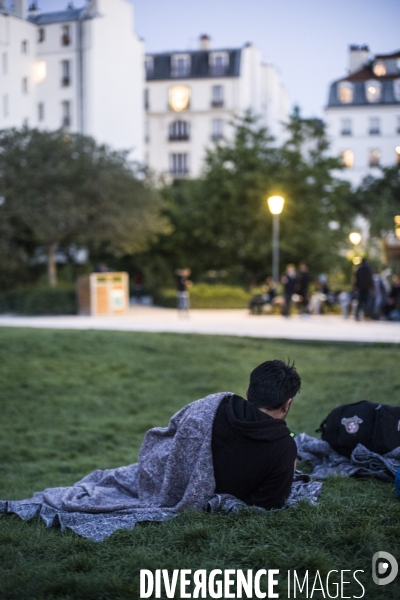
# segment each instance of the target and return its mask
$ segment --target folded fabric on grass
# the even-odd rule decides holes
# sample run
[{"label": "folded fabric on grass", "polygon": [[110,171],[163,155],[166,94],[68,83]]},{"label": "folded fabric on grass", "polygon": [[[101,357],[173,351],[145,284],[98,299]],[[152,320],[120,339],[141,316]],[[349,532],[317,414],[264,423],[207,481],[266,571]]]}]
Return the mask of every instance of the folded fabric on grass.
[{"label": "folded fabric on grass", "polygon": [[[36,492],[32,498],[19,501],[0,501],[0,514],[15,513],[25,520],[40,516],[48,526],[60,525],[61,530],[69,529],[84,537],[100,541],[119,529],[132,528],[138,521],[163,521],[179,514],[188,509],[233,512],[248,505],[228,494],[216,494],[211,445],[212,425],[216,411],[222,399],[231,394],[225,392],[211,395],[185,406],[172,417],[167,428],[156,427],[146,433],[140,451],[138,463],[114,469],[94,471],[72,486],[47,489],[43,492]],[[287,505],[295,504],[305,498],[315,503],[320,491],[321,483],[311,482],[309,476],[297,474]]]},{"label": "folded fabric on grass", "polygon": [[357,445],[349,458],[337,453],[326,441],[309,436],[305,433],[301,433],[294,438],[298,449],[298,459],[309,461],[314,468],[311,477],[315,479],[323,479],[331,474],[360,477],[374,477],[386,482],[393,482],[396,472],[400,467],[400,447],[397,448],[386,454],[382,455],[377,454],[369,450],[361,444]]}]

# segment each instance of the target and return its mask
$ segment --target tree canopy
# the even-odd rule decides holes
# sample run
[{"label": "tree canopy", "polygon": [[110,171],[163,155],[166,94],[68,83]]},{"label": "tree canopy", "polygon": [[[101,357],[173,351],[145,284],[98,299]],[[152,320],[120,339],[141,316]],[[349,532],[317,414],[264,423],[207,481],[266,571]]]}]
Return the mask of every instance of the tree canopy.
[{"label": "tree canopy", "polygon": [[34,254],[45,254],[47,262],[49,283],[54,286],[57,280],[56,267],[56,253],[72,245],[95,248],[101,246],[117,255],[143,252],[159,233],[167,231],[167,220],[160,216],[162,199],[145,177],[143,172],[130,163],[126,152],[116,152],[103,145],[99,145],[90,137],[58,131],[53,132],[25,128],[0,131],[0,230],[3,235],[0,250],[2,254],[2,271],[9,273],[9,259],[12,254],[15,258],[17,248],[21,253],[20,260],[32,260]]},{"label": "tree canopy", "polygon": [[350,210],[348,202],[349,184],[332,176],[333,171],[343,167],[338,160],[328,156],[328,146],[323,123],[316,119],[301,119],[299,112],[294,111],[288,127],[288,138],[282,147],[277,147],[266,129],[250,113],[234,122],[234,138],[218,144],[208,152],[203,176],[197,180],[177,181],[165,191],[168,198],[168,216],[174,229],[171,235],[163,236],[153,249],[153,256],[160,253],[171,266],[188,265],[198,274],[211,270],[226,270],[247,282],[262,278],[271,272],[272,250],[272,218],[266,202],[269,195],[280,194],[286,199],[281,219],[281,264],[306,260],[313,270],[326,271],[337,259],[338,248],[345,235],[346,227],[350,222]]}]

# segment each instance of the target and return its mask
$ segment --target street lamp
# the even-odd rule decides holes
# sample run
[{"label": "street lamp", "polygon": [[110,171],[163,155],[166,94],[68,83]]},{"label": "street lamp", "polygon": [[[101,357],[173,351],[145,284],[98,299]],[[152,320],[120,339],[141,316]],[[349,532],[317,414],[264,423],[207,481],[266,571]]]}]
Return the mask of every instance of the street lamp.
[{"label": "street lamp", "polygon": [[270,212],[273,216],[273,278],[276,284],[278,283],[279,275],[279,216],[283,210],[284,202],[284,198],[280,196],[272,196],[267,199]]}]

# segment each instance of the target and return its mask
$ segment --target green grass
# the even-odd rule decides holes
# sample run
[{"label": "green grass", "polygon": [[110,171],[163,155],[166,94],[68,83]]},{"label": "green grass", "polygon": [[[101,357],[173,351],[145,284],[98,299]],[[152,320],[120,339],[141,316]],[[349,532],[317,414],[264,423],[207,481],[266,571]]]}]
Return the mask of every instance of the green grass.
[{"label": "green grass", "polygon": [[[153,425],[166,425],[171,415],[182,406],[211,392],[226,390],[244,394],[251,368],[269,358],[293,358],[303,381],[301,394],[296,398],[287,421],[292,430],[312,434],[329,411],[338,404],[364,399],[400,405],[399,346],[297,342],[210,336],[105,332],[83,332],[0,329],[0,499],[20,499],[47,487],[70,485],[95,468],[109,468],[136,462],[143,433]],[[393,486],[375,481],[332,478],[323,483],[323,493],[318,506],[301,505],[289,510],[258,514],[244,512],[236,516],[188,513],[165,523],[142,523],[130,531],[119,531],[100,544],[57,529],[47,529],[41,521],[23,522],[16,516],[0,517],[0,600],[114,600],[139,598],[139,569],[245,569],[280,568],[280,598],[287,598],[285,575],[288,569],[314,576],[317,569],[324,578],[330,569],[364,569],[359,578],[367,590],[364,598],[396,600],[400,597],[400,578],[386,587],[375,586],[371,578],[371,558],[376,551],[385,550],[400,559],[400,501],[396,498]],[[360,596],[362,591],[358,585],[345,587],[345,596]],[[324,598],[317,590],[312,598]]]}]

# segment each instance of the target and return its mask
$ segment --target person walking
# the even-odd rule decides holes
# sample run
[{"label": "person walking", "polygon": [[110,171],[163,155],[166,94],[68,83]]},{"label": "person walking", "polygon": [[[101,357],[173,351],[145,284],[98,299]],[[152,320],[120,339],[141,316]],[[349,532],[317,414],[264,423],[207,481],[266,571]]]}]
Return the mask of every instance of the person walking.
[{"label": "person walking", "polygon": [[358,293],[358,302],[355,314],[355,318],[358,322],[360,319],[360,311],[362,310],[365,317],[370,317],[372,293],[374,289],[374,284],[372,270],[364,257],[355,274],[355,287]]}]

